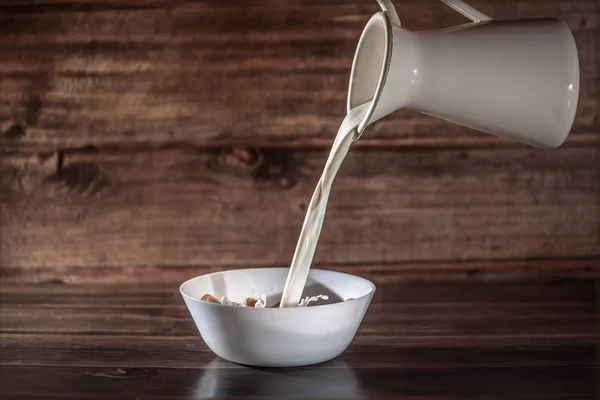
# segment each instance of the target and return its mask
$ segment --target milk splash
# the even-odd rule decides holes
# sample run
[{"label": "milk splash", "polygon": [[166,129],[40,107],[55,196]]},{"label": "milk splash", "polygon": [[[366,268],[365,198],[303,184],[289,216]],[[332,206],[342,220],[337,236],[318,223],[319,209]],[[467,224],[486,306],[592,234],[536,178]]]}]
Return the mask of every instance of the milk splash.
[{"label": "milk splash", "polygon": [[[310,303],[315,302],[321,299],[323,300],[327,300],[330,298],[326,295],[319,295],[315,296],[308,296],[300,300],[297,307],[307,307]],[[249,307],[245,304],[235,302],[224,296],[220,300],[223,305],[239,307]],[[253,308],[266,308],[266,304],[267,300],[266,295],[262,294],[256,302]]]},{"label": "milk splash", "polygon": [[[235,302],[231,300],[228,297],[224,296],[220,298],[222,305],[241,307],[246,307],[246,304]],[[267,300],[266,295],[262,294],[263,295],[260,295],[256,302],[254,306],[254,308],[265,308]]]},{"label": "milk splash", "polygon": [[362,120],[366,117],[371,102],[368,102],[351,110],[342,122],[334,141],[322,175],[317,185],[309,205],[287,278],[282,297],[280,307],[295,307],[299,304],[306,282],[322,227],[328,199],[333,181],[354,140],[358,137],[357,129]]}]

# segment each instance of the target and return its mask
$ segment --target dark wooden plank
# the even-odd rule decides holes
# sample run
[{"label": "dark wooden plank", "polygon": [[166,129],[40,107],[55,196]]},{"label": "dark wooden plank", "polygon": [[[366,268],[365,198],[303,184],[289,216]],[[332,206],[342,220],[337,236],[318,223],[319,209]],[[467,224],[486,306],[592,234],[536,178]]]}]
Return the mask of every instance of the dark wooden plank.
[{"label": "dark wooden plank", "polygon": [[[365,318],[365,324],[361,329],[360,335],[365,337],[414,336],[544,336],[563,336],[578,335],[582,332],[595,332],[598,310],[595,305],[557,306],[529,306],[497,307],[493,305],[481,305],[452,309],[437,306],[407,307],[401,305],[373,304]],[[47,308],[19,308],[1,307],[0,314],[2,321],[2,333],[59,333],[99,335],[194,336],[196,332],[186,309],[183,305],[176,308],[151,307],[137,308],[122,308],[118,306],[91,309],[76,307]],[[440,317],[440,310],[444,310],[444,315]],[[503,313],[499,317],[493,313]]]},{"label": "dark wooden plank", "polygon": [[[474,337],[470,335],[425,337],[400,335],[377,339],[375,345],[373,338],[359,335],[338,360],[349,365],[359,365],[363,368],[408,368],[418,366],[429,368],[460,367],[460,360],[469,360],[470,365],[511,367],[574,366],[594,366],[597,362],[593,352],[600,343],[600,334],[580,333],[569,337],[514,335]],[[102,367],[110,367],[116,365],[133,365],[144,368],[205,368],[214,363],[215,356],[199,337],[119,335],[80,335],[38,334],[0,334],[0,369],[18,365]],[[324,365],[323,368],[331,368],[335,365]]]},{"label": "dark wooden plank", "polygon": [[[432,306],[451,308],[455,307],[460,308],[471,304],[516,307],[530,304],[534,306],[542,304],[574,307],[595,302],[600,292],[600,279],[535,279],[503,282],[493,281],[488,282],[475,279],[457,281],[453,279],[434,281],[403,281],[403,271],[393,274],[389,271],[381,277],[354,271],[350,268],[347,272],[372,279],[378,288],[372,304],[400,304],[405,307],[414,306]],[[138,308],[179,307],[183,306],[179,291],[180,282],[167,284],[152,282],[122,284],[117,282],[110,284],[89,284],[85,285],[55,284],[10,284],[0,286],[0,306],[13,308],[37,306],[54,308],[67,307],[96,308]]]},{"label": "dark wooden plank", "polygon": [[[293,398],[404,398],[435,399],[460,398],[593,399],[598,395],[597,377],[600,372],[597,350],[600,345],[600,287],[597,280],[565,280],[560,282],[482,283],[385,283],[376,294],[385,294],[371,308],[352,346],[339,358],[329,363],[296,369],[270,370],[246,368],[215,358],[200,339],[188,320],[188,335],[164,331],[168,327],[182,326],[185,310],[170,294],[173,285],[118,286],[33,285],[1,288],[0,363],[0,397],[9,399],[64,398],[129,398],[152,399],[199,398],[280,398],[291,393]],[[119,298],[123,304],[101,306],[102,300]],[[99,332],[88,336],[78,328],[95,326]],[[25,330],[19,333],[10,332],[16,324]],[[385,330],[389,333],[373,336],[372,330]],[[151,331],[141,334],[141,328],[152,325]],[[64,325],[60,332],[57,321]]]},{"label": "dark wooden plank", "polygon": [[[529,340],[546,337],[555,340],[594,340],[597,336],[599,311],[597,302],[600,288],[594,280],[566,280],[555,284],[545,283],[423,283],[419,284],[391,282],[379,285],[376,295],[358,335],[358,340],[405,338],[419,338],[433,342],[444,338],[446,344],[454,338],[460,341],[466,338],[484,341],[489,337],[493,343],[502,340]],[[154,288],[150,293],[132,286],[111,286],[103,288],[89,287],[72,288],[65,286],[43,297],[44,289],[33,286],[21,287],[19,298],[9,291],[1,297],[0,319],[2,323],[0,333],[13,335],[26,334],[111,336],[180,337],[195,338],[197,334],[175,286]]]},{"label": "dark wooden plank", "polygon": [[31,367],[12,367],[4,369],[0,375],[3,398],[58,398],[62,399],[79,398],[127,398],[150,399],[211,398],[231,399],[290,398],[397,399],[484,399],[497,398],[542,399],[597,399],[599,392],[595,382],[599,368],[573,367],[533,367],[519,368],[509,367],[425,368],[419,367],[379,369],[367,368],[352,368],[341,363],[337,368],[327,369],[311,368],[305,369],[267,370],[244,368],[178,369],[121,367],[105,368]]},{"label": "dark wooden plank", "polygon": [[[366,21],[378,9],[374,1],[345,0],[334,5],[324,0],[278,2],[277,6],[263,0],[226,2],[208,1],[169,2],[148,0],[131,2],[97,1],[67,2],[54,0],[42,2],[3,2],[0,13],[0,146],[6,149],[42,149],[67,147],[154,144],[184,142],[199,145],[246,144],[300,146],[328,146],[344,114],[349,72],[356,43]],[[596,0],[552,1],[524,0],[517,2],[488,0],[477,2],[482,10],[500,19],[540,17],[560,17],[575,31],[581,58],[582,90],[574,133],[568,141],[573,144],[598,144],[600,132],[598,86],[600,8]],[[358,145],[435,146],[461,146],[501,144],[505,141],[410,111],[403,110],[370,128]],[[463,18],[436,0],[399,2],[397,6],[408,27],[414,29],[432,29],[463,23]]]},{"label": "dark wooden plank", "polygon": [[[428,337],[432,341],[439,337],[478,337],[482,339],[490,335],[494,341],[498,338],[529,338],[548,337],[573,339],[582,338],[589,340],[596,335],[598,310],[595,305],[556,306],[527,306],[497,307],[493,305],[464,306],[453,309],[438,306],[406,307],[402,305],[374,304],[370,308],[358,337],[375,340],[393,337]],[[43,334],[105,335],[177,336],[194,337],[198,334],[184,305],[176,308],[151,307],[137,308],[122,308],[118,306],[90,309],[77,307],[71,308],[19,308],[1,307],[0,314],[2,322],[2,332],[13,334],[24,334],[28,333]]]},{"label": "dark wooden plank", "polygon": [[[13,156],[0,159],[1,266],[37,269],[41,267],[170,266],[285,266],[290,261],[308,202],[325,162],[326,151],[239,148],[231,150],[164,149],[141,152],[79,152],[45,158]],[[600,148],[566,148],[545,152],[528,148],[510,150],[484,149],[410,152],[351,150],[336,180],[316,258],[316,264],[345,266],[372,263],[385,264],[455,260],[594,258],[600,257]]]},{"label": "dark wooden plank", "polygon": [[[552,280],[570,278],[579,278],[583,279],[600,278],[600,258],[580,258],[576,259],[467,261],[389,264],[373,264],[344,266],[316,264],[315,268],[325,269],[361,275],[377,283],[392,282],[433,282],[464,281],[497,282]],[[58,267],[36,267],[26,268],[5,266],[0,269],[0,276],[4,283],[15,283],[80,284],[133,283],[138,285],[142,283],[170,282],[179,283],[199,275],[220,271],[232,268],[220,266],[104,266],[100,268]]]},{"label": "dark wooden plank", "polygon": [[[226,3],[219,0],[91,0],[4,0],[0,5],[0,10],[14,12],[33,11],[37,12],[52,11],[80,11],[136,9],[173,8],[184,8],[188,10],[198,9],[217,10],[238,9],[244,6],[248,9],[257,8],[273,8],[272,0],[232,0]],[[496,12],[511,12],[510,7],[506,7],[507,3],[512,7],[537,8],[542,3],[549,3],[544,0],[506,0],[502,5],[495,0],[477,0],[472,3],[479,9],[489,14]],[[326,0],[286,0],[278,4],[279,8],[296,9],[300,7],[322,7],[332,4]],[[437,0],[406,0],[394,5],[398,12],[410,11],[415,4],[424,3],[430,5],[436,9],[444,9]],[[342,4],[369,6],[374,12],[379,10],[376,4],[371,4],[366,0],[344,0]],[[436,21],[429,21],[430,26],[435,27]],[[569,5],[566,2],[562,4],[557,2],[561,6]],[[592,7],[587,7],[587,11],[595,9]],[[505,18],[500,16],[494,16],[498,18]]]}]

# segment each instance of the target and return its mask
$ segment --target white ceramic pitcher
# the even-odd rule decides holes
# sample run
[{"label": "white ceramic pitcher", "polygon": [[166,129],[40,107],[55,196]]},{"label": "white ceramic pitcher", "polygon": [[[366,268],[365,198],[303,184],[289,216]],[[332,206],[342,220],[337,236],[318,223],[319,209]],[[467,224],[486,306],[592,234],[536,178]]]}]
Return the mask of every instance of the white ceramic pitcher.
[{"label": "white ceramic pitcher", "polygon": [[360,134],[370,124],[401,108],[408,108],[468,127],[542,148],[558,147],[564,142],[573,125],[579,94],[579,64],[577,48],[571,31],[563,22],[553,19],[495,21],[461,1],[447,0],[442,1],[474,22],[438,31],[411,31],[403,28],[390,0],[377,0],[384,11],[377,13],[369,20],[360,38],[353,62],[348,95],[348,110],[372,100],[369,111],[359,127]]}]

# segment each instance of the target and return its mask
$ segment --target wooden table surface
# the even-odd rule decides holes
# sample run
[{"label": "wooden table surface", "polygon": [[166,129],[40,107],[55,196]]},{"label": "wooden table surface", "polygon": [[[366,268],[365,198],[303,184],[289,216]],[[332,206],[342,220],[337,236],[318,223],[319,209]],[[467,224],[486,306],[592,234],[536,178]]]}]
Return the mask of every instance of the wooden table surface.
[{"label": "wooden table surface", "polygon": [[378,285],[378,292],[351,347],[336,360],[320,365],[295,369],[259,369],[235,365],[215,357],[201,340],[174,284],[128,286],[124,285],[77,286],[54,284],[4,287],[0,289],[1,341],[0,397],[10,399],[100,399],[294,398],[511,399],[600,399],[600,281],[589,279],[565,279],[540,282],[390,282]]}]

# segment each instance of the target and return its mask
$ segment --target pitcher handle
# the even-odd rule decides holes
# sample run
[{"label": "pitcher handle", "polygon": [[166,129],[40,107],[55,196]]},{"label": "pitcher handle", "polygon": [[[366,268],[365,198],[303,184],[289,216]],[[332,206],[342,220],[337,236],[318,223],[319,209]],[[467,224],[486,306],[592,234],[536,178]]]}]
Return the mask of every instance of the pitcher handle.
[{"label": "pitcher handle", "polygon": [[399,18],[391,0],[377,0],[382,10],[383,11],[387,14],[390,19],[390,21],[394,24],[398,26],[401,26],[401,22]]},{"label": "pitcher handle", "polygon": [[[492,18],[486,15],[469,5],[460,0],[440,0],[444,3],[467,18],[471,19],[473,22],[478,23],[492,20]],[[393,24],[401,27],[401,22],[391,0],[377,0],[381,8],[388,16]]]},{"label": "pitcher handle", "polygon": [[492,18],[484,14],[471,6],[460,0],[441,0],[442,2],[450,7],[467,18],[471,19],[473,22],[477,23],[489,21],[492,21]]}]

